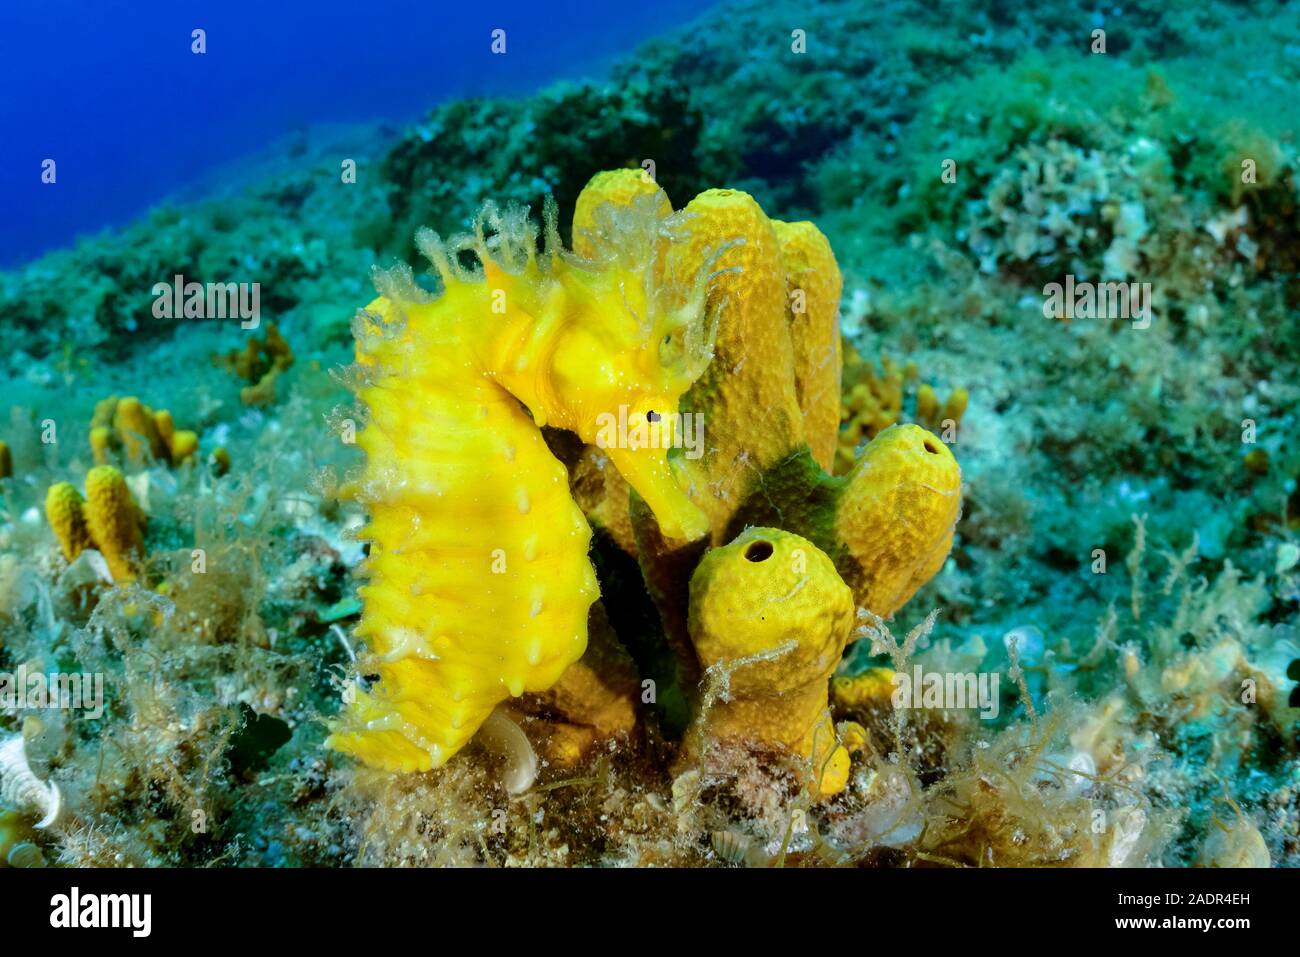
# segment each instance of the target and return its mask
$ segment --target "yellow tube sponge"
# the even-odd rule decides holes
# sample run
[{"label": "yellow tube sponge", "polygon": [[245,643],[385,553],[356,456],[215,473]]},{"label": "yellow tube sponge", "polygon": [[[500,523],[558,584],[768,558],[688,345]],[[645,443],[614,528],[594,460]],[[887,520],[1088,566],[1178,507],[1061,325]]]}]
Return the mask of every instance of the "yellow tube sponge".
[{"label": "yellow tube sponge", "polygon": [[142,548],[141,514],[120,471],[111,466],[99,465],[87,472],[85,518],[91,540],[104,557],[116,582],[135,580],[135,561]]},{"label": "yellow tube sponge", "polygon": [[631,207],[641,196],[651,197],[657,215],[667,218],[673,211],[669,198],[642,169],[620,169],[598,172],[588,181],[576,200],[572,222],[572,250],[579,255],[590,258],[598,253],[600,242],[597,210],[603,205],[611,204],[617,207]]},{"label": "yellow tube sponge", "polygon": [[752,197],[738,190],[714,189],[699,194],[686,207],[688,233],[684,242],[674,244],[667,257],[672,272],[699,268],[700,263],[715,255],[722,270],[711,283],[707,304],[710,321],[717,324],[714,360],[682,400],[682,408],[703,423],[703,448],[695,458],[682,456],[677,463],[688,482],[689,497],[709,515],[709,542],[683,544],[656,523],[652,511],[633,499],[631,514],[637,555],[648,590],[658,607],[668,643],[677,657],[679,683],[689,698],[698,680],[698,661],[691,650],[686,619],[690,576],[705,544],[723,545],[744,527],[735,525],[736,512],[761,483],[764,475],[804,444],[804,422],[795,384],[795,354],[787,312],[787,282],[779,242],[772,223]]},{"label": "yellow tube sponge", "polygon": [[803,420],[793,375],[794,355],[786,313],[786,282],[778,239],[770,221],[751,196],[738,190],[714,189],[699,194],[686,206],[690,232],[686,241],[671,248],[669,261],[689,270],[722,249],[718,266],[726,270],[711,283],[708,304],[718,323],[715,358],[684,399],[684,409],[704,416],[706,439],[703,457],[685,464],[693,484],[693,497],[710,516],[714,545],[725,542],[728,519],[756,476],[803,441]]},{"label": "yellow tube sponge", "polygon": [[167,410],[152,411],[155,427],[165,446],[170,448],[176,432],[172,414]]},{"label": "yellow tube sponge", "polygon": [[[703,457],[679,463],[690,480],[689,494],[710,516],[712,545],[723,545],[749,526],[774,527],[805,537],[829,556],[859,605],[887,617],[940,567],[950,547],[960,504],[960,473],[954,458],[936,437],[913,426],[889,433],[901,410],[905,384],[917,380],[917,368],[885,361],[882,375],[839,342],[835,318],[840,279],[834,256],[822,235],[810,224],[772,224],[749,196],[733,190],[710,190],[688,204],[690,243],[672,247],[669,262],[687,261],[707,250],[724,250],[719,265],[736,269],[718,276],[710,289],[709,308],[718,323],[716,359],[683,399],[683,409],[702,415],[706,428]],[[638,558],[647,587],[658,608],[668,645],[676,652],[678,681],[686,697],[694,697],[700,674],[687,620],[690,578],[704,551],[700,543],[679,543],[661,534],[651,514],[634,499],[630,511]],[[857,407],[850,403],[849,442],[834,428],[839,400],[835,387],[842,367],[857,389]],[[875,439],[858,461],[855,448],[865,439]],[[826,466],[832,458],[841,477],[831,476]]]},{"label": "yellow tube sponge", "polygon": [[832,249],[824,234],[811,222],[787,223],[773,220],[772,224],[780,246],[787,288],[787,311],[794,354],[795,387],[804,422],[804,433],[814,460],[829,472],[832,468],[839,436],[842,350],[838,319],[842,280]]},{"label": "yellow tube sponge", "polygon": [[925,383],[918,387],[915,410],[918,421],[928,423],[936,421],[938,417],[939,405],[936,391],[929,383]]},{"label": "yellow tube sponge", "polygon": [[92,415],[91,425],[92,429],[99,427],[111,428],[115,410],[120,397],[116,395],[111,395],[96,403],[95,409]]},{"label": "yellow tube sponge", "polygon": [[109,457],[113,447],[113,433],[110,426],[98,425],[91,428],[90,435],[90,443],[92,451],[93,460],[97,465],[109,463]]},{"label": "yellow tube sponge", "polygon": [[134,564],[142,546],[143,517],[121,473],[111,466],[99,465],[87,472],[85,500],[71,483],[62,482],[49,487],[45,502],[46,516],[59,541],[65,559],[71,563],[86,549],[95,549],[102,554],[115,581],[132,581],[136,578]]},{"label": "yellow tube sponge", "polygon": [[135,464],[143,463],[148,456],[158,460],[169,460],[167,448],[159,432],[152,412],[133,396],[127,396],[119,400],[113,414],[113,427],[125,453],[127,460]]},{"label": "yellow tube sponge", "polygon": [[[560,247],[553,205],[546,207],[544,251],[525,209],[484,208],[471,233],[445,243],[425,229],[416,241],[439,275],[442,291],[435,299],[416,286],[408,268],[376,275],[380,296],[358,316],[353,386],[368,415],[356,442],[366,455],[365,471],[349,490],[370,512],[363,616],[356,632],[368,646],[358,669],[378,681],[351,692],[326,744],[382,769],[416,771],[440,766],[464,745],[501,701],[550,688],[586,646],[588,610],[599,591],[587,552],[591,529],[569,493],[567,472],[547,448],[540,426],[573,431],[586,443],[599,445],[669,533],[688,539],[704,534],[708,523],[678,484],[666,458],[679,399],[710,359],[712,334],[703,309],[711,265],[676,275],[658,267],[660,240],[681,230],[678,218],[658,216],[657,196],[646,196],[624,208],[605,203],[594,212],[591,255],[580,260]],[[480,265],[470,270],[461,257],[473,254]]]},{"label": "yellow tube sponge", "polygon": [[169,452],[172,463],[177,465],[182,464],[192,458],[197,450],[198,446],[197,434],[190,430],[176,430],[169,441]]},{"label": "yellow tube sponge", "polygon": [[47,519],[59,542],[65,559],[69,562],[74,561],[82,551],[93,546],[84,513],[84,501],[75,487],[70,482],[59,482],[48,489],[44,507]]},{"label": "yellow tube sponge", "polygon": [[945,419],[950,419],[959,425],[967,409],[969,400],[969,391],[964,387],[958,387],[951,392],[945,404],[943,414]]},{"label": "yellow tube sponge", "polygon": [[[690,478],[692,499],[710,514],[714,544],[723,542],[730,514],[757,474],[806,438],[819,462],[830,464],[838,438],[841,363],[838,309],[841,279],[830,245],[814,224],[770,222],[750,196],[735,190],[709,190],[687,205],[686,240],[673,245],[663,258],[675,268],[696,268],[706,257],[718,255],[723,272],[714,280],[709,299],[710,314],[719,327],[715,361],[685,398],[682,407],[706,422],[705,448],[684,456],[678,467]],[[579,501],[589,519],[606,528],[625,551],[637,553],[628,509],[626,484],[618,481],[616,472],[600,468],[600,455],[589,452],[571,465],[575,486],[583,484]],[[575,250],[585,252],[584,242],[602,205],[628,205],[643,196],[654,195],[659,217],[671,214],[669,199],[638,169],[597,173],[579,196],[573,224]]]},{"label": "yellow tube sponge", "polygon": [[950,550],[960,509],[961,478],[959,466],[946,445],[920,426],[905,425],[888,428],[867,446],[840,490],[834,525],[834,538],[843,551],[837,566],[863,605],[884,619],[890,616],[941,568]]},{"label": "yellow tube sponge", "polygon": [[8,444],[0,439],[0,479],[9,478],[13,475],[12,455]]},{"label": "yellow tube sponge", "polygon": [[690,633],[702,665],[721,689],[700,707],[687,740],[687,754],[700,754],[710,740],[738,743],[755,750],[785,752],[810,762],[812,790],[823,795],[837,793],[846,783],[850,755],[838,744],[828,705],[828,680],[838,664],[854,621],[854,598],[827,555],[802,537],[774,528],[750,528],[726,546],[709,551],[697,567],[690,584]]},{"label": "yellow tube sponge", "polygon": [[857,604],[886,619],[940,569],[951,547],[960,508],[961,474],[955,458],[940,439],[916,425],[895,425],[880,433],[864,450],[848,476],[828,477],[804,450],[794,453],[763,475],[760,486],[737,511],[731,527],[737,531],[749,525],[776,525],[809,539],[831,556],[842,578],[853,591]]}]

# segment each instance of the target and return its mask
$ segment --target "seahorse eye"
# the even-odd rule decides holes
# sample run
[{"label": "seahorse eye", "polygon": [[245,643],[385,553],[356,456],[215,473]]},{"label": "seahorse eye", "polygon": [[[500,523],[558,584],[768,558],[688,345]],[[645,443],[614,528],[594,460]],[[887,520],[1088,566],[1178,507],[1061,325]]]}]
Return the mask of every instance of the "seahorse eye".
[{"label": "seahorse eye", "polygon": [[659,350],[659,361],[665,365],[672,365],[680,360],[682,351],[681,342],[674,332],[668,332],[661,340]]}]

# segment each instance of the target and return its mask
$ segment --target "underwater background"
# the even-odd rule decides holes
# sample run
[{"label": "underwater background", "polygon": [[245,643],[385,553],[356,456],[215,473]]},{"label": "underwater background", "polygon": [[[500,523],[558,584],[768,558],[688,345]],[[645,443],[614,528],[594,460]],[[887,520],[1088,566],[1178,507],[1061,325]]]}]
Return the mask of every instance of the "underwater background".
[{"label": "underwater background", "polygon": [[[1300,281],[1300,10],[1279,0],[1099,4],[801,2],[629,5],[606,17],[568,0],[544,5],[314,4],[310,15],[258,4],[56,4],[1,10],[0,330],[4,336],[0,474],[0,860],[14,866],[676,865],[681,866],[1294,866],[1300,863]],[[756,423],[710,439],[738,449],[729,474],[758,488],[675,593],[670,548],[655,552],[637,502],[588,440],[544,434],[588,525],[598,594],[587,653],[558,689],[512,690],[476,739],[440,767],[414,774],[367,766],[362,747],[325,747],[341,713],[376,686],[358,587],[370,545],[356,429],[380,408],[362,353],[384,349],[357,311],[376,298],[415,304],[454,285],[462,261],[630,234],[627,223],[590,213],[591,234],[570,225],[595,173],[635,169],[680,208],[709,189],[743,190],[778,227],[809,220],[830,244],[797,284],[794,252],[768,277],[759,257],[717,281],[825,293],[839,325],[831,431],[808,459],[765,454],[770,393],[746,394]],[[780,608],[842,635],[808,701],[833,731],[833,744],[777,741],[783,689],[746,711],[746,685],[704,652],[711,621],[769,593],[724,585],[733,533],[752,564],[781,551],[794,530],[815,544],[811,588]],[[960,514],[879,618],[848,570],[885,579],[892,546],[929,520],[911,496],[882,491],[889,522],[818,539],[817,508],[849,488],[864,456],[909,432],[919,425],[960,468]],[[734,364],[692,375],[745,383],[742,356],[801,391],[818,368],[737,332]],[[893,699],[897,674],[971,677],[982,703]],[[184,281],[258,287],[223,319],[186,312]],[[558,209],[555,238],[479,214],[487,202],[528,206],[540,225],[547,195]],[[39,700],[30,677],[84,677],[81,706]],[[709,252],[748,257],[763,241],[730,248],[723,228]],[[721,321],[744,314],[750,287],[738,285]],[[431,277],[425,254],[442,247],[454,265]],[[486,622],[515,613],[486,599],[473,610]],[[750,666],[772,650],[736,640]],[[421,227],[465,243],[415,242]]]}]

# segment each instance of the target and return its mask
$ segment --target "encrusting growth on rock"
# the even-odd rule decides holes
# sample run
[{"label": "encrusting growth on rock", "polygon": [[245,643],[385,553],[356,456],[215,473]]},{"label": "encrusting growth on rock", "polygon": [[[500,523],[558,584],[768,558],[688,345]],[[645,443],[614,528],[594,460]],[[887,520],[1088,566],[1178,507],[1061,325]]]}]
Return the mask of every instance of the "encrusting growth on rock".
[{"label": "encrusting growth on rock", "polygon": [[914,360],[902,365],[887,355],[881,355],[879,369],[850,346],[845,349],[843,396],[840,414],[842,424],[834,459],[834,474],[844,474],[851,470],[861,447],[886,429],[902,421],[909,386],[915,385],[913,416],[916,423],[929,430],[938,432],[946,442],[954,441],[968,404],[969,392],[965,387],[954,388],[942,404],[933,385],[920,381],[921,373]]},{"label": "encrusting growth on rock", "polygon": [[243,349],[236,349],[224,354],[212,354],[213,364],[226,370],[249,384],[241,388],[240,397],[244,405],[263,406],[271,404],[276,399],[276,385],[281,375],[293,365],[296,356],[274,322],[268,322],[265,337],[260,340],[253,336],[248,339]]}]

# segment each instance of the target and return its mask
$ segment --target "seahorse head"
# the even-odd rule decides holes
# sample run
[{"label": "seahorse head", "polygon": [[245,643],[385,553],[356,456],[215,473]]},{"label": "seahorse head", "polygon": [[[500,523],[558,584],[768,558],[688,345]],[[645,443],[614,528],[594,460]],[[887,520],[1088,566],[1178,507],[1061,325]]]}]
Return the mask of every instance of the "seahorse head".
[{"label": "seahorse head", "polygon": [[553,201],[546,202],[540,245],[537,226],[520,206],[501,211],[489,203],[476,220],[473,231],[445,242],[428,229],[418,233],[417,244],[434,265],[444,288],[439,307],[479,315],[474,321],[492,325],[482,338],[477,358],[485,374],[527,406],[536,424],[565,429],[604,449],[613,465],[646,501],[669,538],[696,538],[708,529],[704,514],[687,498],[668,452],[683,445],[678,402],[711,360],[715,330],[704,309],[716,254],[707,255],[684,274],[666,255],[687,224],[684,215],[667,213],[660,194],[644,196],[627,205],[606,204],[594,212],[594,228],[584,233],[584,257],[564,248],[559,239]]}]

